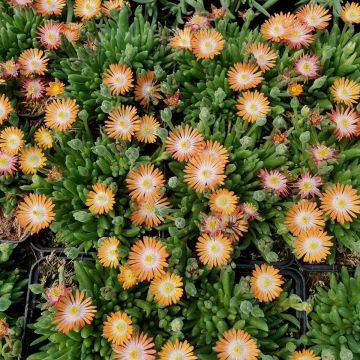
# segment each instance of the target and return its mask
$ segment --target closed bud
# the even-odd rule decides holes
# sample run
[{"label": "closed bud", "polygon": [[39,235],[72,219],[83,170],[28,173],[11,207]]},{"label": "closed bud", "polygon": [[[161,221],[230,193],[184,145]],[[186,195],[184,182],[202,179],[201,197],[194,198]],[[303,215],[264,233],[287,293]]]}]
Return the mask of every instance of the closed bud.
[{"label": "closed bud", "polygon": [[267,118],[266,117],[262,117],[256,120],[256,125],[259,127],[261,127],[265,125],[267,121]]},{"label": "closed bud", "polygon": [[168,180],[168,184],[170,188],[175,189],[179,184],[179,179],[175,176],[172,177]]},{"label": "closed bud", "polygon": [[235,164],[228,164],[226,167],[226,174],[230,174],[234,172],[237,168]]},{"label": "closed bud", "polygon": [[347,56],[351,55],[354,51],[356,46],[356,43],[352,41],[349,41],[343,49],[343,55]]},{"label": "closed bud", "polygon": [[177,219],[176,217],[174,223],[178,230],[179,229],[183,229],[185,227],[186,223],[185,219],[181,217],[177,217]]},{"label": "closed bud", "polygon": [[105,113],[110,113],[112,111],[113,107],[110,101],[104,100],[101,105],[101,110]]},{"label": "closed bud", "polygon": [[253,145],[254,141],[251,137],[245,136],[240,139],[240,142],[243,148],[251,147]]},{"label": "closed bud", "polygon": [[170,121],[171,121],[172,117],[172,113],[170,109],[171,108],[166,108],[162,110],[161,109],[160,115],[162,120],[166,123]]},{"label": "closed bud", "polygon": [[290,102],[290,104],[291,108],[296,109],[298,108],[300,103],[299,102],[298,98],[295,96],[294,98],[293,96]]},{"label": "closed bud", "polygon": [[284,144],[281,144],[277,145],[275,149],[275,153],[278,155],[283,155],[287,153],[288,149],[286,145]]},{"label": "closed bud", "polygon": [[343,360],[353,360],[354,356],[351,350],[350,350],[344,346],[341,346],[340,355],[340,359]]},{"label": "closed bud", "polygon": [[173,332],[177,332],[177,333],[181,331],[183,327],[184,323],[183,322],[180,318],[174,318],[176,319],[172,320],[170,325]]},{"label": "closed bud", "polygon": [[264,200],[265,200],[266,195],[264,191],[260,190],[258,190],[254,192],[253,195],[254,200],[258,201],[259,202],[263,201]]},{"label": "closed bud", "polygon": [[88,116],[88,112],[84,109],[82,110],[78,113],[78,117],[82,120],[85,121],[87,120],[89,115]]},{"label": "closed bud", "polygon": [[322,62],[331,58],[333,54],[336,50],[336,48],[328,45],[324,45],[322,48],[322,53],[321,51],[322,57],[321,55],[322,61]]},{"label": "closed bud", "polygon": [[223,102],[225,100],[226,96],[226,94],[222,88],[218,88],[215,92],[214,97],[215,97],[215,101],[219,104]]},{"label": "closed bud", "polygon": [[270,97],[278,97],[280,93],[280,89],[277,87],[273,87],[270,91]]},{"label": "closed bud", "polygon": [[138,159],[139,155],[139,149],[134,147],[130,147],[125,151],[125,155],[129,160],[132,164],[133,163]]},{"label": "closed bud", "polygon": [[307,144],[310,140],[310,132],[308,131],[306,131],[302,133],[299,137],[300,140],[302,144]]},{"label": "closed bud", "polygon": [[245,300],[240,303],[240,311],[245,314],[248,315],[251,313],[253,307],[250,301]]},{"label": "closed bud", "polygon": [[310,111],[310,108],[306,105],[302,107],[301,110],[301,114],[303,117],[307,117]]},{"label": "closed bud", "polygon": [[276,116],[274,120],[273,121],[273,125],[276,129],[285,128],[286,128],[286,123],[285,119],[281,116]]},{"label": "closed bud", "polygon": [[323,351],[322,349],[321,355],[321,359],[324,360],[336,360],[336,356],[335,355],[332,351],[328,349],[324,349]]},{"label": "closed bud", "polygon": [[166,73],[162,68],[161,66],[157,65],[154,68],[154,74],[156,78],[160,78],[166,75]]},{"label": "closed bud", "polygon": [[83,148],[83,144],[81,140],[79,139],[73,139],[67,142],[67,143],[73,150],[77,150],[77,151],[82,149]]},{"label": "closed bud", "polygon": [[104,84],[101,84],[100,87],[100,94],[104,97],[111,98],[111,94],[110,90],[108,86]]},{"label": "closed bud", "polygon": [[208,108],[204,107],[202,107],[200,111],[200,112],[199,116],[200,120],[204,121],[208,121],[210,118],[210,112]]}]

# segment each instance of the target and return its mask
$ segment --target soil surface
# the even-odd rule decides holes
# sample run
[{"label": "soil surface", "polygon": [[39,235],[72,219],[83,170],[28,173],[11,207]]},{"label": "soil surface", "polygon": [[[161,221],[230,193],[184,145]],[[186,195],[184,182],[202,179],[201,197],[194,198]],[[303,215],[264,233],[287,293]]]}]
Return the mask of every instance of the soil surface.
[{"label": "soil surface", "polygon": [[20,227],[16,218],[16,212],[14,209],[10,214],[6,214],[3,208],[0,208],[0,239],[3,240],[11,240],[15,242],[23,239],[27,233],[25,230]]}]

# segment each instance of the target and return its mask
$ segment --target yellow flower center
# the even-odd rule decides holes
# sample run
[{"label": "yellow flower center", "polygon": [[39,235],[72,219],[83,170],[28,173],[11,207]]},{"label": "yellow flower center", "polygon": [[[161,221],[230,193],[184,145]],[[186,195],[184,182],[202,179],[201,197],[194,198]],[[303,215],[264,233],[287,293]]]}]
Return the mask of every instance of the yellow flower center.
[{"label": "yellow flower center", "polygon": [[338,207],[342,208],[346,206],[346,202],[345,199],[341,198],[340,197],[337,201],[337,203]]},{"label": "yellow flower center", "polygon": [[305,62],[303,65],[303,70],[307,71],[311,69],[309,68],[311,68],[309,63]]},{"label": "yellow flower center", "polygon": [[217,220],[215,219],[213,219],[209,221],[208,224],[210,228],[215,229],[217,226]]},{"label": "yellow flower center", "polygon": [[312,184],[308,181],[304,181],[303,184],[303,189],[306,190],[310,190],[312,188]]},{"label": "yellow flower center", "polygon": [[216,243],[212,244],[211,243],[210,250],[212,253],[216,253],[218,250],[218,248],[216,244],[214,244]]},{"label": "yellow flower center", "polygon": [[251,103],[249,107],[251,111],[256,111],[257,109],[257,104],[255,103]]},{"label": "yellow flower center", "polygon": [[309,17],[311,21],[313,21],[317,20],[317,18],[315,14],[311,14],[313,15],[309,15],[311,16]]},{"label": "yellow flower center", "polygon": [[126,281],[128,282],[132,282],[134,279],[134,274],[130,271],[126,271],[124,275]]},{"label": "yellow flower center", "polygon": [[185,140],[180,141],[179,145],[181,149],[186,151],[187,149],[188,151],[191,145],[191,142],[187,139],[183,139]]},{"label": "yellow flower center", "polygon": [[276,24],[273,28],[274,32],[278,33],[280,31],[280,27],[277,25]]},{"label": "yellow flower center", "polygon": [[264,278],[263,281],[263,286],[267,287],[268,286],[271,284],[270,280],[268,278]]},{"label": "yellow flower center", "polygon": [[347,127],[349,123],[348,124],[348,119],[346,118],[342,118],[340,122],[341,126],[346,127]]},{"label": "yellow flower center", "polygon": [[46,37],[48,41],[53,42],[55,39],[55,35],[52,33],[50,32],[46,34]]},{"label": "yellow flower center", "polygon": [[242,80],[247,80],[248,78],[248,74],[246,73],[242,73],[240,76]]},{"label": "yellow flower center", "polygon": [[7,159],[3,158],[0,158],[0,166],[3,167],[8,165],[8,163]]},{"label": "yellow flower center", "polygon": [[310,219],[309,220],[309,216],[304,214],[304,216],[303,214],[300,218],[300,221],[304,224],[308,224]]},{"label": "yellow flower center", "polygon": [[61,295],[62,291],[59,287],[54,287],[56,288],[52,288],[50,293],[51,295],[56,297]]},{"label": "yellow flower center", "polygon": [[327,148],[323,148],[323,149],[318,150],[318,154],[324,157],[329,155],[329,150]]},{"label": "yellow flower center", "polygon": [[150,188],[152,184],[150,180],[148,179],[144,179],[142,182],[142,187],[148,189]]},{"label": "yellow flower center", "polygon": [[74,315],[78,313],[78,306],[76,305],[72,305],[69,310],[69,314],[72,315]]},{"label": "yellow flower center", "polygon": [[144,259],[145,262],[150,265],[153,263],[154,259],[154,258],[151,254],[147,254]]},{"label": "yellow flower center", "polygon": [[242,346],[239,344],[235,344],[232,349],[233,354],[236,356],[238,356],[242,354],[243,350]]},{"label": "yellow flower center", "polygon": [[147,212],[151,212],[153,209],[153,207],[151,203],[146,203],[143,205],[143,209],[147,211]]},{"label": "yellow flower center", "polygon": [[202,169],[201,172],[201,176],[205,178],[209,177],[210,175],[210,171],[207,169]]},{"label": "yellow flower center", "polygon": [[37,61],[34,59],[30,61],[30,65],[33,67],[37,66]]},{"label": "yellow flower center", "polygon": [[205,40],[203,44],[206,50],[211,50],[212,45],[210,41],[209,40]]},{"label": "yellow flower center", "polygon": [[116,326],[116,330],[119,332],[123,332],[124,330],[124,325],[121,321],[121,323],[118,323]]},{"label": "yellow flower center", "polygon": [[318,250],[319,246],[319,245],[316,241],[312,241],[311,243],[310,241],[309,248],[309,249],[314,251],[317,250]]},{"label": "yellow flower center", "polygon": [[5,69],[8,71],[13,71],[15,67],[16,66],[12,63],[9,63],[5,65]]},{"label": "yellow flower center", "polygon": [[174,289],[174,284],[173,284],[169,282],[165,284],[164,287],[164,292],[167,293],[172,293]]},{"label": "yellow flower center", "polygon": [[278,177],[270,177],[269,179],[269,183],[273,185],[275,185],[279,184],[280,181]]},{"label": "yellow flower center", "polygon": [[134,349],[133,351],[132,349],[129,353],[129,358],[130,360],[134,360],[138,359],[139,355],[139,351]]},{"label": "yellow flower center", "polygon": [[29,162],[30,163],[35,165],[38,161],[38,157],[34,154],[35,155],[32,155],[28,158]]}]

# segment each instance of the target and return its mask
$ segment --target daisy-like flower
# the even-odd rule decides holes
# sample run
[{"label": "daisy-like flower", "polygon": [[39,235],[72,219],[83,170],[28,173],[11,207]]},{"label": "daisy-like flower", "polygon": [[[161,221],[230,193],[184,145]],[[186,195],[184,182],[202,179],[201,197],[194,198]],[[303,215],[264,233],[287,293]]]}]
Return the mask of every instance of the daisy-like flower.
[{"label": "daisy-like flower", "polygon": [[150,228],[154,226],[157,226],[165,221],[165,218],[161,215],[163,211],[169,208],[170,204],[166,196],[160,196],[152,200],[144,200],[136,201],[135,204],[136,210],[131,213],[130,218],[131,222],[137,225],[145,224],[146,226]]},{"label": "daisy-like flower", "polygon": [[155,168],[153,164],[140,164],[137,169],[133,169],[129,171],[126,179],[127,189],[130,190],[130,197],[134,200],[142,201],[143,200],[155,200],[159,195],[159,188],[163,185],[165,180],[163,175],[159,169]]},{"label": "daisy-like flower", "polygon": [[261,185],[264,189],[273,191],[275,193],[281,196],[287,196],[289,192],[289,188],[287,184],[287,179],[286,174],[282,173],[278,170],[272,170],[268,171],[267,169],[261,169],[258,174],[258,176],[261,180]]},{"label": "daisy-like flower", "polygon": [[125,265],[121,265],[119,268],[120,272],[117,277],[118,281],[122,283],[122,286],[125,290],[130,288],[138,283],[138,279],[135,273],[129,266]]},{"label": "daisy-like flower", "polygon": [[71,293],[66,296],[61,298],[59,302],[55,305],[56,311],[53,317],[53,324],[56,324],[56,330],[66,334],[72,330],[77,328],[81,328],[87,325],[91,324],[95,316],[96,310],[96,306],[92,305],[92,301],[91,298],[86,298],[85,293],[80,291],[81,290],[76,290],[75,296]]},{"label": "daisy-like flower", "polygon": [[199,226],[202,234],[203,233],[213,235],[215,235],[219,233],[223,230],[222,222],[220,216],[217,214],[212,213],[208,215],[203,213],[202,213],[200,214],[202,219]]},{"label": "daisy-like flower", "polygon": [[210,23],[207,17],[206,16],[202,16],[198,11],[195,11],[193,15],[190,17],[188,17],[186,22],[185,25],[187,27],[194,31],[202,29],[207,27],[210,26]]},{"label": "daisy-like flower", "polygon": [[112,190],[108,187],[101,183],[97,183],[92,186],[93,191],[88,191],[87,198],[85,203],[89,208],[89,212],[96,214],[106,214],[112,210],[115,202],[115,196]]},{"label": "daisy-like flower", "polygon": [[320,144],[312,147],[307,150],[311,153],[311,159],[317,164],[323,161],[327,161],[328,160],[333,159],[337,156],[335,156],[336,150],[333,148]]},{"label": "daisy-like flower", "polygon": [[56,23],[50,20],[51,21],[45,21],[42,26],[41,25],[38,29],[38,38],[43,46],[48,49],[57,49],[61,44],[61,39],[62,25],[58,23]]},{"label": "daisy-like flower", "polygon": [[321,177],[317,176],[312,176],[309,171],[302,171],[300,176],[298,180],[292,185],[294,188],[298,189],[298,195],[302,198],[315,197],[315,195],[320,196],[321,194],[319,187],[323,184],[321,180]]},{"label": "daisy-like flower", "polygon": [[10,155],[12,155],[17,154],[22,147],[24,143],[24,136],[23,131],[19,129],[14,127],[7,127],[2,130],[0,134],[0,149],[4,152]]},{"label": "daisy-like flower", "polygon": [[318,229],[316,229],[311,231],[305,232],[301,234],[294,240],[293,245],[295,255],[298,259],[303,258],[303,261],[309,263],[319,263],[325,260],[330,253],[330,249],[333,245],[331,238],[327,233]]},{"label": "daisy-like flower", "polygon": [[269,70],[275,66],[275,62],[277,57],[276,53],[270,48],[267,44],[258,42],[260,43],[252,43],[247,46],[245,50],[245,54],[251,54],[255,59],[257,64],[263,72],[264,71]]},{"label": "daisy-like flower", "polygon": [[52,202],[51,198],[47,198],[44,194],[35,194],[31,193],[25,197],[19,205],[17,211],[16,216],[20,226],[32,234],[37,233],[41,230],[48,227],[55,215],[53,211],[54,205]]},{"label": "daisy-like flower", "polygon": [[0,125],[5,121],[12,110],[12,108],[9,100],[3,93],[0,97]]},{"label": "daisy-like flower", "polygon": [[302,350],[297,351],[290,355],[289,360],[321,360],[321,357],[317,356],[316,355],[312,350],[304,349]]},{"label": "daisy-like flower", "polygon": [[226,14],[226,8],[222,7],[220,8],[216,8],[212,3],[211,5],[211,12],[208,13],[208,17],[214,19],[220,19],[224,18],[225,14]]},{"label": "daisy-like flower", "polygon": [[25,7],[31,5],[32,5],[33,1],[34,0],[13,0],[9,1],[9,2],[18,7]]},{"label": "daisy-like flower", "polygon": [[139,120],[139,124],[137,129],[135,132],[135,136],[138,141],[146,143],[153,143],[156,141],[157,135],[157,131],[160,127],[160,123],[151,115],[143,115]]},{"label": "daisy-like flower", "polygon": [[331,15],[329,14],[329,10],[322,6],[321,5],[309,3],[299,9],[296,14],[298,20],[303,23],[307,25],[311,30],[318,29],[322,29],[326,28],[328,24],[331,19]]},{"label": "daisy-like flower", "polygon": [[247,91],[241,94],[238,98],[236,107],[238,111],[237,110],[237,115],[241,117],[245,120],[249,122],[254,122],[258,119],[267,115],[270,110],[268,98],[264,94],[256,90],[257,91]]},{"label": "daisy-like flower", "polygon": [[20,153],[19,158],[19,165],[22,171],[26,174],[34,174],[41,168],[46,164],[46,160],[47,160],[44,154],[40,148],[36,146],[30,146],[32,147],[23,148]]},{"label": "daisy-like flower", "polygon": [[251,221],[259,216],[259,213],[255,204],[250,202],[244,202],[246,203],[242,203],[238,206],[240,206],[240,210],[247,216],[247,220]]},{"label": "daisy-like flower", "polygon": [[53,138],[51,134],[46,128],[42,127],[35,131],[34,138],[35,141],[38,145],[48,149],[52,148],[53,144]]},{"label": "daisy-like flower", "polygon": [[321,208],[325,214],[329,215],[332,220],[339,222],[342,224],[345,222],[352,222],[352,218],[356,218],[360,211],[360,197],[357,192],[351,185],[345,184],[336,183],[328,187],[322,195],[321,199]]},{"label": "daisy-like flower", "polygon": [[304,77],[305,79],[309,79],[318,77],[319,65],[319,58],[315,55],[303,54],[296,62],[294,67],[296,72],[300,75]]},{"label": "daisy-like flower", "polygon": [[222,144],[217,141],[210,140],[206,140],[205,143],[205,148],[201,151],[201,155],[204,157],[209,157],[214,160],[216,160],[222,163],[224,170],[226,165],[229,161],[229,155],[228,151]]},{"label": "daisy-like flower", "polygon": [[270,265],[262,264],[261,266],[255,265],[255,269],[253,270],[252,275],[250,280],[251,290],[254,296],[258,301],[263,302],[269,302],[279,297],[282,291],[281,285],[284,283],[278,269],[277,269]]},{"label": "daisy-like flower", "polygon": [[186,124],[184,129],[182,125],[177,126],[174,130],[170,132],[166,140],[166,151],[170,153],[175,160],[180,161],[187,161],[196,156],[200,154],[203,149],[205,145],[203,136],[201,134],[198,130],[191,127],[190,125]]},{"label": "daisy-like flower", "polygon": [[122,105],[113,109],[109,114],[109,118],[105,122],[105,130],[107,135],[111,138],[119,138],[123,140],[131,140],[131,138],[135,133],[139,126],[137,111],[135,107],[130,105]]},{"label": "daisy-like flower", "polygon": [[198,239],[196,246],[196,250],[200,260],[203,264],[208,266],[212,268],[213,267],[225,265],[230,259],[232,250],[231,243],[229,239],[225,237],[221,234],[213,235],[206,234],[202,234]]},{"label": "daisy-like flower", "polygon": [[289,94],[292,96],[296,96],[300,95],[303,91],[303,89],[302,85],[296,82],[289,84],[288,89]]},{"label": "daisy-like flower", "polygon": [[94,17],[100,12],[101,6],[101,1],[99,0],[75,0],[74,7],[74,14],[78,17],[80,17],[82,21],[87,20],[88,20]]},{"label": "daisy-like flower", "polygon": [[335,124],[334,132],[338,140],[345,138],[350,139],[354,136],[359,136],[360,117],[359,113],[354,109],[350,108],[340,108],[336,107],[335,109],[331,109],[331,112],[327,113],[329,120]]},{"label": "daisy-like flower", "polygon": [[67,1],[63,0],[35,0],[34,7],[37,12],[42,15],[60,15]]},{"label": "daisy-like flower", "polygon": [[63,24],[63,27],[62,31],[63,35],[69,42],[73,44],[77,42],[79,40],[80,32],[82,25],[81,23],[66,23],[68,24]]},{"label": "daisy-like flower", "polygon": [[134,94],[135,94],[135,99],[140,102],[141,106],[148,107],[151,101],[157,102],[162,97],[158,94],[161,89],[161,85],[156,83],[154,80],[154,73],[151,71],[147,71],[145,75],[138,77],[136,82]]},{"label": "daisy-like flower", "polygon": [[11,59],[12,60],[8,60],[0,64],[2,71],[2,76],[5,77],[17,77],[19,72],[20,66],[15,60]]},{"label": "daisy-like flower", "polygon": [[6,321],[5,319],[1,319],[0,317],[0,339],[9,336],[9,326]]},{"label": "daisy-like flower", "polygon": [[352,106],[352,104],[356,103],[360,97],[360,85],[356,81],[348,79],[344,77],[336,78],[336,79],[330,89],[330,91],[336,103],[343,103],[348,106]]},{"label": "daisy-like flower", "polygon": [[175,108],[179,105],[180,93],[178,90],[177,92],[176,92],[172,94],[165,94],[166,98],[164,101],[167,106],[167,107],[171,108]]},{"label": "daisy-like flower", "polygon": [[257,360],[259,355],[260,351],[257,346],[256,340],[252,338],[248,333],[243,330],[239,329],[231,329],[224,332],[221,338],[216,342],[215,351],[218,355],[218,360]]},{"label": "daisy-like flower", "polygon": [[228,79],[231,89],[235,91],[239,91],[255,87],[260,84],[263,79],[261,75],[261,71],[259,71],[258,67],[252,64],[241,62],[243,63],[235,63],[229,70],[227,74]]},{"label": "daisy-like flower", "polygon": [[47,107],[45,113],[45,122],[48,127],[55,130],[59,131],[63,131],[70,128],[75,121],[78,113],[78,106],[75,100],[68,98],[54,99]]},{"label": "daisy-like flower", "polygon": [[354,2],[349,3],[347,2],[342,8],[340,14],[341,19],[346,23],[353,24],[353,23],[358,24],[360,23],[360,6],[358,3]]},{"label": "daisy-like flower", "polygon": [[115,345],[122,345],[129,340],[133,332],[132,322],[130,317],[126,313],[122,312],[114,312],[108,315],[103,325],[103,337],[108,341]]},{"label": "daisy-like flower", "polygon": [[325,224],[324,220],[322,216],[322,212],[316,207],[316,203],[303,200],[297,203],[292,204],[292,206],[287,213],[285,220],[285,224],[293,235],[297,236],[305,232],[312,231],[318,229],[322,229]]},{"label": "daisy-like flower", "polygon": [[182,289],[183,283],[181,277],[174,273],[165,273],[159,277],[152,280],[149,288],[150,292],[154,295],[154,298],[156,302],[163,306],[167,306],[172,305],[178,303],[183,294],[183,287]]},{"label": "daisy-like flower", "polygon": [[218,212],[218,213],[228,215],[234,212],[237,205],[237,197],[233,191],[230,191],[226,189],[217,189],[210,195],[209,202],[210,207],[211,211]]},{"label": "daisy-like flower", "polygon": [[289,13],[285,14],[281,12],[272,16],[262,24],[260,31],[263,36],[266,40],[270,40],[275,42],[279,42],[284,39],[288,34],[290,27],[295,20],[296,19],[294,15]]},{"label": "daisy-like flower", "polygon": [[248,232],[248,222],[244,219],[244,215],[238,206],[231,214],[225,215],[221,215],[220,217],[222,225],[222,233],[228,238],[231,243],[238,241],[244,234],[244,232]]},{"label": "daisy-like flower", "polygon": [[112,350],[113,348],[114,354],[113,358],[117,360],[155,360],[155,355],[156,351],[154,350],[155,345],[152,338],[146,334],[141,332],[133,334],[122,346],[113,345]]},{"label": "daisy-like flower", "polygon": [[25,76],[29,76],[33,74],[39,75],[43,75],[47,69],[46,67],[49,60],[42,50],[38,49],[28,49],[23,51],[20,55],[18,60],[20,67],[21,71]]},{"label": "daisy-like flower", "polygon": [[194,158],[191,162],[187,164],[184,170],[184,180],[187,185],[192,188],[197,192],[203,193],[208,187],[211,191],[215,189],[215,186],[224,184],[224,181],[226,177],[224,173],[224,166],[217,160],[213,159],[209,156],[201,156]]},{"label": "daisy-like flower", "polygon": [[191,28],[187,27],[182,30],[180,29],[176,30],[175,34],[171,37],[169,44],[171,48],[176,49],[191,49],[191,39],[192,33]]},{"label": "daisy-like flower", "polygon": [[29,79],[31,78],[26,78],[22,80],[22,89],[21,91],[24,96],[27,100],[36,100],[34,101],[41,99],[44,95],[45,90],[45,86],[41,78],[37,78]]},{"label": "daisy-like flower", "polygon": [[126,3],[122,0],[107,0],[103,2],[101,9],[101,11],[105,16],[110,17],[111,15],[111,11],[116,10],[120,10],[125,4]]},{"label": "daisy-like flower", "polygon": [[113,237],[109,237],[101,242],[97,252],[97,256],[99,260],[100,263],[105,267],[117,267],[119,264],[119,252],[118,247],[120,243],[117,239]]},{"label": "daisy-like flower", "polygon": [[310,45],[313,41],[314,40],[314,36],[311,32],[311,28],[309,28],[304,24],[297,21],[294,21],[290,26],[284,38],[284,41],[292,48],[301,48],[302,46],[306,46]]},{"label": "daisy-like flower", "polygon": [[214,29],[203,29],[192,34],[191,43],[191,47],[193,52],[198,59],[213,59],[216,55],[220,54],[224,46],[224,38],[219,32]]},{"label": "daisy-like flower", "polygon": [[144,236],[142,240],[138,240],[135,244],[133,244],[130,250],[128,258],[128,264],[130,268],[136,275],[140,281],[149,281],[160,276],[164,273],[164,268],[169,267],[166,260],[169,255],[165,246],[159,241],[154,237],[150,237]]},{"label": "daisy-like flower", "polygon": [[160,360],[197,360],[197,356],[194,355],[194,347],[186,341],[180,342],[177,338],[175,342],[168,340],[166,344],[163,345],[158,355]]},{"label": "daisy-like flower", "polygon": [[71,288],[66,287],[63,283],[55,284],[49,288],[48,288],[44,291],[44,295],[47,301],[44,305],[44,307],[53,306],[59,303],[60,299],[65,296],[69,294],[71,292]]},{"label": "daisy-like flower", "polygon": [[124,94],[129,91],[132,86],[133,88],[133,74],[131,69],[122,64],[110,64],[108,69],[104,72],[103,77],[103,83],[107,85],[111,91],[113,95],[120,95]]},{"label": "daisy-like flower", "polygon": [[64,84],[60,81],[55,81],[53,82],[49,82],[47,87],[46,90],[47,94],[52,97],[58,96],[63,94],[64,92]]},{"label": "daisy-like flower", "polygon": [[7,176],[7,175],[11,176],[16,169],[17,157],[16,155],[11,155],[6,153],[2,151],[0,151],[0,173],[1,177],[3,175]]}]

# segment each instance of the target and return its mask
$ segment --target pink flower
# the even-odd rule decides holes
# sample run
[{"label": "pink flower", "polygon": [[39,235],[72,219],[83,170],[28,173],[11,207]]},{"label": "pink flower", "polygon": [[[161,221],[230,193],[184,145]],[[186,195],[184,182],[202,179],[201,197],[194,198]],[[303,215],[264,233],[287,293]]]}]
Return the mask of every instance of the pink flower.
[{"label": "pink flower", "polygon": [[272,170],[268,171],[267,169],[261,169],[259,172],[258,176],[261,180],[261,184],[264,189],[273,191],[275,193],[281,196],[287,196],[289,193],[289,188],[287,184],[287,176],[279,171],[277,170]]},{"label": "pink flower", "polygon": [[317,176],[312,176],[308,170],[304,172],[301,172],[301,174],[299,178],[293,185],[293,187],[298,189],[299,190],[298,194],[299,194],[301,198],[315,197],[315,195],[320,196],[322,192],[318,189],[322,184],[321,177]]},{"label": "pink flower", "polygon": [[301,75],[307,79],[314,78],[315,78],[319,76],[318,71],[320,66],[319,65],[319,60],[317,56],[315,55],[304,54],[296,61],[295,66],[295,71],[300,75]]},{"label": "pink flower", "polygon": [[65,284],[54,284],[53,286],[45,290],[44,295],[47,300],[45,304],[44,305],[45,307],[49,306],[53,306],[59,303],[60,299],[64,296],[65,296],[71,292],[71,288],[70,287],[68,288],[63,285]]}]

